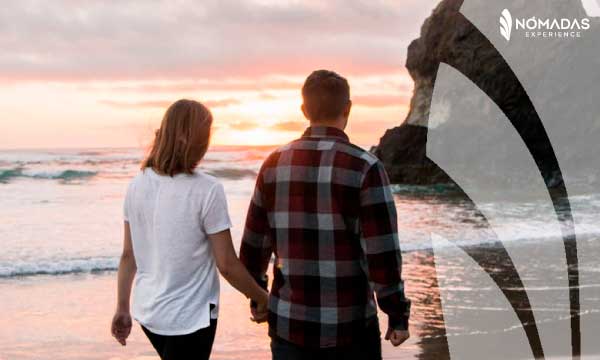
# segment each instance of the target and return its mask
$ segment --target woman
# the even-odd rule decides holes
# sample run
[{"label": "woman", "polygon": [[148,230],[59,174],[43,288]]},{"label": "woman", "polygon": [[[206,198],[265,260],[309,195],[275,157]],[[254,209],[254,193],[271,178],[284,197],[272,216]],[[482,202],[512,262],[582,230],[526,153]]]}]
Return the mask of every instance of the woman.
[{"label": "woman", "polygon": [[[141,171],[131,182],[128,188],[124,206],[124,246],[118,273],[118,302],[111,329],[113,336],[124,346],[131,329],[131,316],[140,323],[142,329],[162,359],[209,359],[216,329],[219,298],[219,279],[215,267],[235,288],[259,304],[260,312],[253,320],[262,322],[266,314],[267,294],[248,273],[235,254],[229,230],[231,226],[223,187],[215,178],[195,169],[208,149],[212,119],[210,111],[199,102],[188,100],[179,100],[167,109],[149,154],[143,163]],[[135,276],[135,284],[131,315],[129,311],[130,293]]]}]

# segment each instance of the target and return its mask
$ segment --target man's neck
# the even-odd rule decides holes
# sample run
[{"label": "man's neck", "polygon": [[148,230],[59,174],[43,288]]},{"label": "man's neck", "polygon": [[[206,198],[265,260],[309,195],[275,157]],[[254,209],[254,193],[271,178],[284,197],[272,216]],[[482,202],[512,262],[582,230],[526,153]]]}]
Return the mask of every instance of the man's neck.
[{"label": "man's neck", "polygon": [[344,131],[346,126],[345,127],[346,121],[344,120],[331,120],[333,121],[328,121],[310,122],[310,126],[313,127],[331,127],[336,128],[342,131]]}]

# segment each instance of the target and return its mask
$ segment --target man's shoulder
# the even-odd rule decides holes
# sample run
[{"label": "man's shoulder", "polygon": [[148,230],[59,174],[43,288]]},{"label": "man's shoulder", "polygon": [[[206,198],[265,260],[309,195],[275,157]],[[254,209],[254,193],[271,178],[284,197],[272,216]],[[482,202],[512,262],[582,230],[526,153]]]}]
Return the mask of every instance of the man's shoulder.
[{"label": "man's shoulder", "polygon": [[326,138],[316,140],[314,139],[299,138],[288,143],[276,149],[273,153],[279,153],[296,149],[313,148],[317,150],[327,151],[329,150],[343,153],[363,160],[371,164],[373,164],[379,161],[375,154],[368,151],[357,145],[347,141],[342,141],[334,139]]},{"label": "man's shoulder", "polygon": [[353,159],[365,165],[366,169],[379,162],[380,162],[376,155],[364,149],[359,146],[349,142],[341,141],[330,139],[321,139],[317,140],[311,139],[299,138],[277,148],[271,152],[263,162],[263,168],[272,167],[277,166],[278,160],[282,155],[291,151],[300,150],[308,150],[331,151],[337,153],[338,155]]},{"label": "man's shoulder", "polygon": [[306,139],[302,138],[298,138],[276,148],[272,151],[268,155],[263,162],[263,167],[271,166],[270,167],[276,166],[278,158],[284,153],[302,148],[304,148],[302,144],[306,142]]},{"label": "man's shoulder", "polygon": [[271,167],[273,167],[277,165],[277,160],[281,155],[281,153],[285,151],[285,145],[277,148],[270,152],[263,161],[262,166],[262,168]]},{"label": "man's shoulder", "polygon": [[344,153],[350,156],[355,157],[363,161],[370,166],[380,161],[379,160],[376,155],[352,143],[348,142],[338,142],[336,145],[336,150]]}]

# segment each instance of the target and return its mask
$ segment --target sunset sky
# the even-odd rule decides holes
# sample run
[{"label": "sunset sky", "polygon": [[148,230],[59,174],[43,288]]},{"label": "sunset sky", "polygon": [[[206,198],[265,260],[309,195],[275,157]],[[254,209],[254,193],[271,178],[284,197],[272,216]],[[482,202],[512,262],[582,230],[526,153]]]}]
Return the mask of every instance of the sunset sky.
[{"label": "sunset sky", "polygon": [[179,98],[192,98],[203,102],[211,108],[215,116],[214,144],[278,144],[295,138],[306,125],[299,108],[301,103],[300,88],[304,79],[312,70],[322,68],[335,70],[349,79],[354,107],[348,132],[355,143],[366,145],[375,144],[387,128],[400,124],[405,118],[413,84],[404,66],[407,45],[418,36],[421,25],[439,0],[386,0],[286,1],[279,0],[125,1],[113,2],[92,0],[22,1],[2,2],[0,17],[0,148],[126,147],[146,145],[168,105]]}]

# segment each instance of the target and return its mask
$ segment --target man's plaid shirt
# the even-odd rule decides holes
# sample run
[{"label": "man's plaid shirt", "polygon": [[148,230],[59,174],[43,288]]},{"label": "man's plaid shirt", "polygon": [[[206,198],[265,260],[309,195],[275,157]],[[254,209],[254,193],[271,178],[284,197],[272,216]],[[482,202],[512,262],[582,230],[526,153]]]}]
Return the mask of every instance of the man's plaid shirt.
[{"label": "man's plaid shirt", "polygon": [[374,291],[381,310],[388,315],[390,327],[407,330],[410,302],[405,296],[401,272],[401,256],[397,231],[397,215],[387,176],[382,164],[375,156],[351,144],[343,131],[329,127],[309,127],[301,138],[273,152],[264,163],[259,174],[247,217],[240,253],[241,260],[255,279],[263,279],[274,252],[273,280],[269,304],[269,334],[304,347],[331,347],[348,345],[363,336],[367,321],[377,319]]}]

